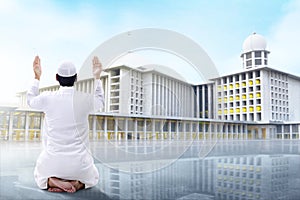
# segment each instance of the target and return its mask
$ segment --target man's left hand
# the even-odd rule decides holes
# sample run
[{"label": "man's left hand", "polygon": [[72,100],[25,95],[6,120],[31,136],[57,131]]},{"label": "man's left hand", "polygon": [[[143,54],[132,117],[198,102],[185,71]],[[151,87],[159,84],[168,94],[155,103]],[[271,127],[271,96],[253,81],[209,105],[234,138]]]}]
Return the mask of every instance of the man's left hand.
[{"label": "man's left hand", "polygon": [[40,80],[41,74],[42,73],[40,60],[39,56],[36,56],[33,63],[33,68],[35,76],[35,79]]}]

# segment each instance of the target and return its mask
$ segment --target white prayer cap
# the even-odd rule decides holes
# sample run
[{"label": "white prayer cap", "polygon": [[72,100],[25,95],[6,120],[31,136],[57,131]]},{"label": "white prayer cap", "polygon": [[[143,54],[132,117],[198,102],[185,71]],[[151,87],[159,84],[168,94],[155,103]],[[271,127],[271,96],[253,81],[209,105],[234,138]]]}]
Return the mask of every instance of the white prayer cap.
[{"label": "white prayer cap", "polygon": [[70,77],[75,75],[76,73],[76,68],[74,64],[72,62],[68,61],[64,61],[60,63],[59,68],[58,66],[57,74],[62,77]]}]

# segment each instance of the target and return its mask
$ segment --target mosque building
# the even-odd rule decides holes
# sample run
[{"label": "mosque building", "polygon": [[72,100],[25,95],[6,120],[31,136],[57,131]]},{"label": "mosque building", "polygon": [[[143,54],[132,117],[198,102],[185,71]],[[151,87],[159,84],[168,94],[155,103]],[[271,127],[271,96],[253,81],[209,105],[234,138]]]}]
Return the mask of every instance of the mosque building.
[{"label": "mosque building", "polygon": [[[298,104],[300,97],[300,77],[272,68],[268,66],[270,52],[267,48],[267,42],[263,36],[253,33],[244,41],[241,56],[243,68],[240,72],[213,78],[202,84],[194,85],[185,82],[178,73],[169,70],[162,66],[156,65],[147,65],[134,68],[124,65],[106,68],[101,76],[105,97],[105,107],[99,112],[89,116],[90,129],[90,138],[98,140],[104,139],[115,140],[135,140],[142,139],[147,140],[194,139],[198,140],[217,139],[223,140],[274,139],[299,139],[300,111]],[[0,140],[40,140],[43,116],[41,112],[29,108],[26,104],[26,91],[19,93],[20,105],[16,107],[0,107]],[[76,82],[76,90],[92,93],[94,82],[93,77]],[[40,92],[58,90],[59,85],[41,88]]]}]

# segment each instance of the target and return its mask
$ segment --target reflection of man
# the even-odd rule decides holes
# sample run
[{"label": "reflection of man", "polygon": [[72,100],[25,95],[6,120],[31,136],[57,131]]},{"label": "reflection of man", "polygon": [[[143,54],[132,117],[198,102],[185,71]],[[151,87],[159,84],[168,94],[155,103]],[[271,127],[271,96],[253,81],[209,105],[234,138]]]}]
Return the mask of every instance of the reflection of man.
[{"label": "reflection of man", "polygon": [[88,133],[89,135],[88,118],[89,113],[93,112],[104,106],[104,98],[102,86],[100,79],[100,75],[103,67],[96,56],[93,60],[93,70],[95,81],[95,91],[94,95],[82,93],[75,91],[74,84],[77,78],[76,67],[70,62],[63,62],[59,67],[56,75],[56,79],[59,83],[60,87],[58,91],[50,92],[46,92],[39,94],[39,82],[42,70],[41,69],[40,58],[36,56],[33,63],[33,67],[35,79],[27,94],[27,103],[32,108],[41,110],[45,113],[45,117],[43,131],[43,149],[36,163],[34,174],[36,182],[41,189],[47,189],[52,192],[75,192],[81,189],[92,187],[98,183],[99,175],[92,158],[89,148]]}]

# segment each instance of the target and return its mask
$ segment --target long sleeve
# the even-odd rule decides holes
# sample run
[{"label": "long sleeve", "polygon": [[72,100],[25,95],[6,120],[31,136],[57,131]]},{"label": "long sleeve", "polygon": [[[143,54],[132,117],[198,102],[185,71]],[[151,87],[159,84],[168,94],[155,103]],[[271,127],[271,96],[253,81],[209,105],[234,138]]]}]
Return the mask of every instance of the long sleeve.
[{"label": "long sleeve", "polygon": [[95,81],[94,99],[94,111],[96,112],[100,110],[100,109],[104,107],[104,94],[101,80],[97,79]]},{"label": "long sleeve", "polygon": [[39,96],[39,81],[36,79],[34,79],[33,83],[29,89],[27,93],[27,103],[31,108],[38,109],[42,109],[43,101],[42,103],[42,98],[43,97]]}]

